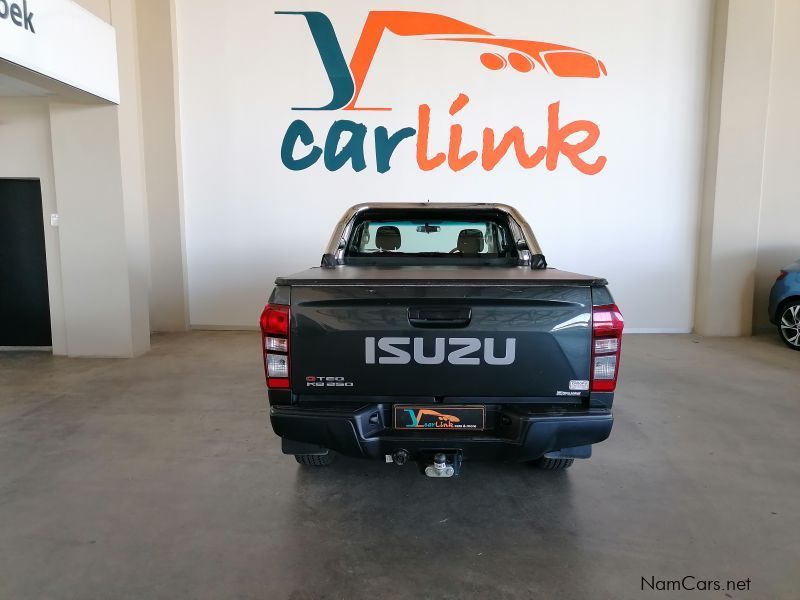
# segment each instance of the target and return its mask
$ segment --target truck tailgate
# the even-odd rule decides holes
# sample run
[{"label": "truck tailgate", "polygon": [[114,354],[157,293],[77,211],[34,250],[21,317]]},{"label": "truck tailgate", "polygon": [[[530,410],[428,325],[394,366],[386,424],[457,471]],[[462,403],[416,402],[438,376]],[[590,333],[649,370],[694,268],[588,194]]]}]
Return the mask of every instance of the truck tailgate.
[{"label": "truck tailgate", "polygon": [[470,285],[460,282],[436,285],[375,281],[363,286],[331,281],[324,285],[295,282],[291,285],[291,390],[302,395],[336,396],[385,395],[390,389],[392,396],[463,398],[490,397],[565,398],[588,395],[590,361],[592,292],[589,281],[553,281],[529,283],[497,281]]}]

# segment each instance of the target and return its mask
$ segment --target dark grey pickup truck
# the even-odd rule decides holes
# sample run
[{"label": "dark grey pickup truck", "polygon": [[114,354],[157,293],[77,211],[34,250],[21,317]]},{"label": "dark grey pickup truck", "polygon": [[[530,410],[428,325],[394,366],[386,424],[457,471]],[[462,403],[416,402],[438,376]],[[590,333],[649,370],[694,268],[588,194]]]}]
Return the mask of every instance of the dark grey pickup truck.
[{"label": "dark grey pickup truck", "polygon": [[549,268],[528,224],[514,208],[498,204],[391,204],[354,205],[338,223],[319,267],[278,279],[260,320],[272,427],[282,439],[283,451],[304,465],[327,466],[336,454],[376,458],[399,465],[415,460],[429,477],[446,477],[458,474],[463,459],[506,459],[534,462],[547,469],[569,468],[575,458],[589,458],[592,445],[608,438],[613,424],[612,405],[619,367],[623,321],[603,279]]}]

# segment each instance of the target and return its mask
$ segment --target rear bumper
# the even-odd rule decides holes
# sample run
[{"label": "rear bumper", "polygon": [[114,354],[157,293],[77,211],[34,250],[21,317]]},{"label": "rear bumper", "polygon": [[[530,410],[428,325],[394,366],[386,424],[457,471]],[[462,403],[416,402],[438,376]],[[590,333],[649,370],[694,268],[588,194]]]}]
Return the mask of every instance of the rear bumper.
[{"label": "rear bumper", "polygon": [[368,404],[356,408],[342,407],[326,408],[291,406],[272,406],[270,412],[271,423],[276,434],[285,439],[284,451],[288,453],[313,453],[314,448],[327,448],[349,456],[381,458],[400,449],[407,450],[413,458],[439,451],[458,451],[467,459],[533,460],[551,452],[598,443],[608,438],[613,424],[613,417],[610,410],[600,409],[564,412],[535,412],[535,407],[521,406],[487,406],[487,430],[480,432],[449,432],[445,434],[426,431],[399,431],[391,428],[391,404]]}]

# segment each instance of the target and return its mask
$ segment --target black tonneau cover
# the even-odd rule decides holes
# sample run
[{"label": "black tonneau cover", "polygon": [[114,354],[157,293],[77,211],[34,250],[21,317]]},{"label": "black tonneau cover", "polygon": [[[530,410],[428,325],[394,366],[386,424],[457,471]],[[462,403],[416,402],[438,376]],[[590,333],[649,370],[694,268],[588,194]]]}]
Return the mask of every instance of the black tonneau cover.
[{"label": "black tonneau cover", "polygon": [[334,267],[315,267],[284,277],[278,277],[275,281],[276,285],[299,285],[303,286],[332,285],[504,285],[512,284],[533,285],[560,285],[603,286],[608,284],[605,279],[592,276],[577,274],[556,269],[535,269],[525,266],[515,266],[511,267],[458,265],[448,266],[365,266],[342,265]]}]

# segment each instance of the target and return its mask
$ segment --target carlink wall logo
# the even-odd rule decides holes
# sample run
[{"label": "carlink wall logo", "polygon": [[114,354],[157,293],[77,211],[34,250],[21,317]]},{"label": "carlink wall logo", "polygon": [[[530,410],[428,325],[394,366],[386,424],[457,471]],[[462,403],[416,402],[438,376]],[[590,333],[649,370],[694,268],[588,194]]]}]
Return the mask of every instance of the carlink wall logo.
[{"label": "carlink wall logo", "polygon": [[[277,15],[305,18],[332,90],[331,101],[321,106],[293,106],[293,111],[392,111],[392,106],[368,107],[360,104],[359,97],[382,38],[386,32],[399,36],[441,43],[470,44],[482,49],[475,66],[495,71],[509,68],[523,74],[542,71],[549,77],[597,79],[607,76],[605,64],[587,51],[548,42],[497,37],[486,30],[444,15],[410,11],[373,11],[369,13],[349,64],[344,54],[332,22],[324,13],[315,11],[277,11]],[[550,172],[558,168],[560,156],[564,157],[581,173],[592,175],[602,171],[607,159],[601,155],[593,162],[587,162],[581,155],[595,146],[600,136],[599,126],[591,121],[583,119],[562,124],[559,117],[560,101],[547,106],[547,141],[529,153],[521,127],[512,127],[498,139],[492,127],[484,128],[481,149],[462,150],[462,125],[451,124],[448,151],[430,152],[431,107],[424,103],[419,105],[417,127],[404,127],[392,133],[383,125],[374,129],[375,167],[380,174],[390,171],[392,154],[405,139],[416,137],[416,160],[421,171],[430,171],[445,166],[456,173],[478,162],[485,171],[490,171],[506,157],[512,147],[518,165],[524,169],[533,169],[543,163]],[[350,119],[336,119],[329,129],[323,145],[317,145],[311,127],[303,119],[296,119],[288,126],[281,148],[282,163],[289,169],[299,171],[310,167],[321,160],[327,170],[336,171],[348,164],[356,173],[368,168],[364,149],[368,129],[366,125]],[[469,97],[461,92],[450,105],[449,114],[453,117],[469,103]],[[572,136],[580,141],[567,141]]]}]

